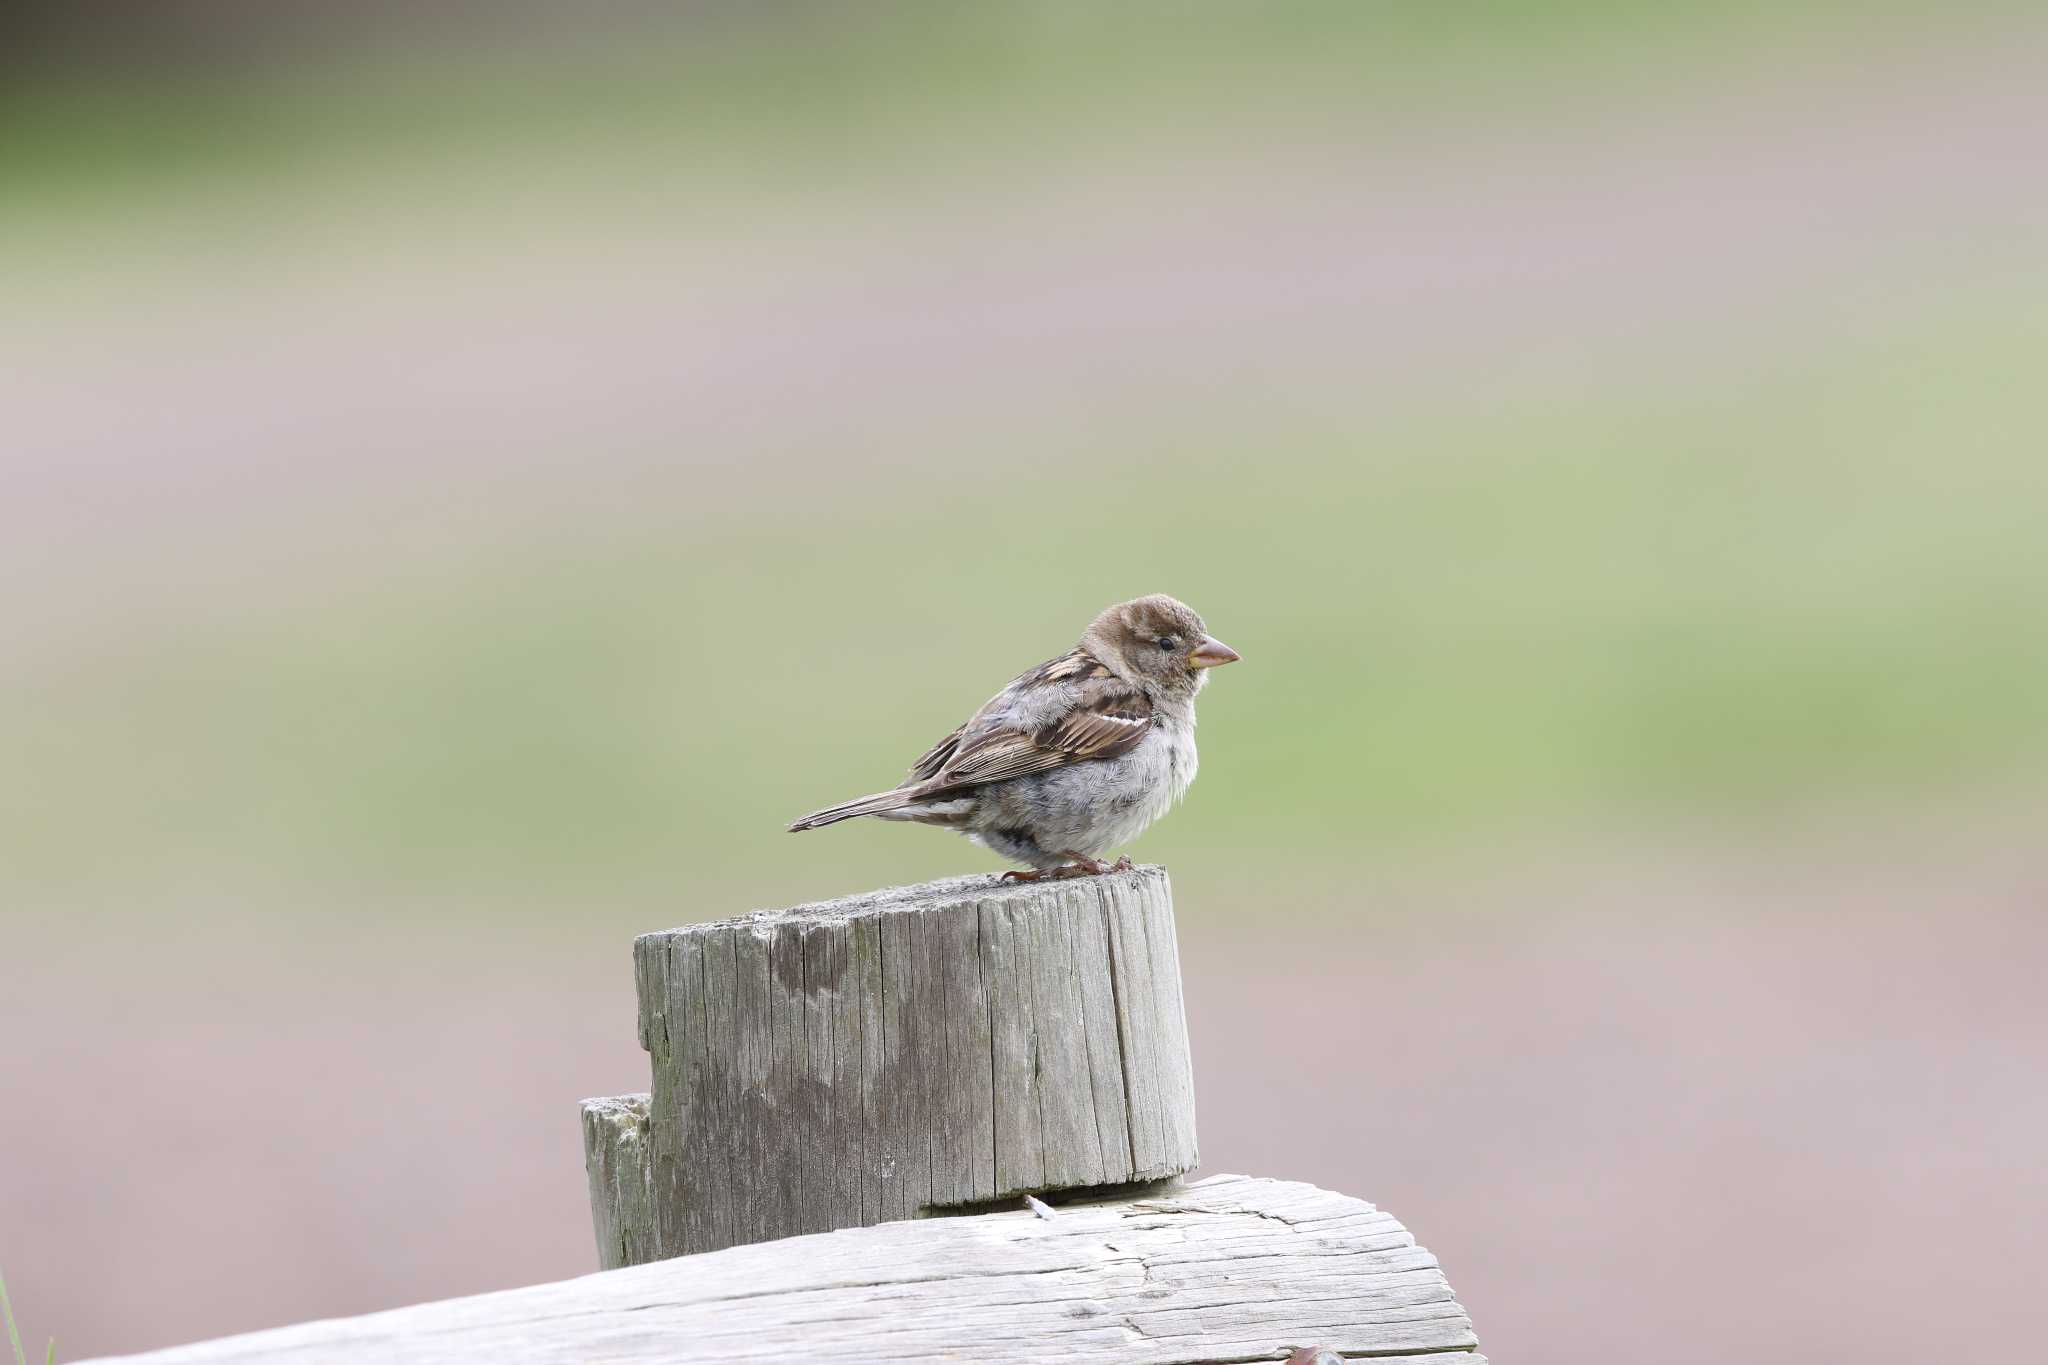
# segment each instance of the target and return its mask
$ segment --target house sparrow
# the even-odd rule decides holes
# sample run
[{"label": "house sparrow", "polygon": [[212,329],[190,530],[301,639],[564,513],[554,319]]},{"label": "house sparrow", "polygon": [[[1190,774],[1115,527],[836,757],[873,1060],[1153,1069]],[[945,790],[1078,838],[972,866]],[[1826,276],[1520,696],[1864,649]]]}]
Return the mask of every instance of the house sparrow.
[{"label": "house sparrow", "polygon": [[1098,855],[1133,839],[1186,792],[1197,771],[1194,701],[1211,667],[1240,659],[1235,651],[1207,634],[1201,617],[1172,597],[1156,594],[1109,607],[1094,620],[1074,649],[1019,676],[913,764],[904,784],[807,815],[788,826],[795,833],[866,815],[952,828],[1008,859],[1030,865],[1004,878],[1027,881],[1128,869],[1128,857],[1107,865]]}]

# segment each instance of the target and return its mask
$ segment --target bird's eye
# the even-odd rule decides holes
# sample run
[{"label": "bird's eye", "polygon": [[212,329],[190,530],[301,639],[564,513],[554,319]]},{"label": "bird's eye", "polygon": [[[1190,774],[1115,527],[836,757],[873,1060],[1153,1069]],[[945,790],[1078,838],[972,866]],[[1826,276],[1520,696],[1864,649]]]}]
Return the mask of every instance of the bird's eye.
[{"label": "bird's eye", "polygon": [[1167,636],[1159,639],[1156,643],[1161,650],[1171,653],[1178,649],[1179,643],[1177,637]]}]

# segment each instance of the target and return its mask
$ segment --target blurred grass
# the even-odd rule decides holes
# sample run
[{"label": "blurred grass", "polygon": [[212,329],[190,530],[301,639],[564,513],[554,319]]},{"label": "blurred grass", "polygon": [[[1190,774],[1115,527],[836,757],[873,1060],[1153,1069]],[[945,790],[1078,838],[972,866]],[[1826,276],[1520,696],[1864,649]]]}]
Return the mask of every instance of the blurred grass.
[{"label": "blurred grass", "polygon": [[[1281,851],[1295,858],[1395,860],[1512,834],[1728,820],[1763,826],[1817,800],[2034,781],[2048,752],[2048,555],[2039,526],[2048,402],[2030,379],[2043,349],[2048,280],[1943,299],[1828,348],[1768,354],[1690,383],[1468,394],[1456,406],[1258,422],[1224,396],[1132,449],[1120,433],[1055,456],[991,441],[943,481],[902,472],[817,497],[721,493],[724,514],[503,549],[468,573],[394,581],[83,658],[8,690],[0,738],[26,780],[0,822],[0,862],[45,884],[248,875],[540,894],[705,882],[792,893],[989,864],[987,856],[933,832],[858,825],[792,840],[780,824],[808,807],[881,786],[1008,675],[1063,648],[1102,603],[1162,588],[1190,598],[1245,656],[1204,695],[1203,781],[1140,851],[1217,866]],[[1015,458],[1081,490],[1046,515],[1005,495],[997,468]]]},{"label": "blurred grass", "polygon": [[[65,653],[0,680],[0,865],[19,906],[60,891],[177,886],[423,887],[516,900],[704,883],[776,898],[991,864],[986,856],[929,831],[857,826],[791,840],[780,826],[803,809],[881,786],[1011,673],[1064,647],[1101,604],[1146,590],[1184,595],[1245,655],[1204,697],[1204,780],[1138,851],[1215,867],[1274,853],[1328,864],[1399,860],[1512,835],[1707,821],[1772,822],[1810,802],[2037,781],[2048,740],[2047,554],[2039,528],[2048,404],[2037,383],[2048,280],[2023,271],[1993,287],[1897,300],[1877,324],[1759,349],[1732,369],[1465,391],[1384,409],[1278,407],[1219,391],[1133,428],[1106,425],[1049,450],[995,429],[972,449],[795,489],[787,470],[736,475],[669,520],[557,533],[478,555],[472,568],[309,587],[297,603]],[[1234,120],[1337,116],[1367,127],[1406,117],[1516,118],[1520,101],[1659,89],[1681,51],[1695,81],[1802,54],[2012,8],[1490,3],[1457,7],[1320,3],[1219,8],[1188,24],[1164,7],[809,10],[807,21],[533,48],[357,50],[283,66],[18,82],[5,98],[0,164],[13,223],[55,225],[60,246],[105,229],[144,238],[164,221],[124,207],[179,194],[207,208],[305,191],[361,199],[352,158],[400,214],[414,206],[390,185],[497,156],[662,165],[664,183],[706,189],[697,210],[766,217],[731,181],[832,195],[900,166],[909,181],[1006,145],[1081,156],[1111,137],[1193,140]],[[513,176],[482,191],[468,178],[447,201],[491,215],[534,187]],[[1072,496],[1020,507],[999,471],[1022,462]]]},{"label": "blurred grass", "polygon": [[[5,1284],[4,1278],[0,1278],[0,1318],[4,1318],[4,1322],[12,1352],[15,1358],[16,1365],[30,1365],[21,1339]],[[48,1343],[45,1355],[45,1365],[55,1365],[55,1343],[53,1339]]]}]

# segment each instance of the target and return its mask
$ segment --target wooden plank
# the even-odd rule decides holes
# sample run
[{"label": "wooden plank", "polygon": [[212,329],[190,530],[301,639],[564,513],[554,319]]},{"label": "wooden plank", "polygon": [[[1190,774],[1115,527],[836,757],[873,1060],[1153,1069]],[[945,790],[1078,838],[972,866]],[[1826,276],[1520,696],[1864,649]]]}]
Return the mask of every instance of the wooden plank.
[{"label": "wooden plank", "polygon": [[992,1069],[1011,1079],[1002,1087],[993,1087],[993,1137],[997,1181],[1010,1188],[1037,1189],[1045,1187],[1045,1163],[1040,1122],[1039,1074],[1034,1064],[1039,1044],[1031,1005],[1032,967],[1027,914],[1021,924],[1012,907],[993,901],[979,910],[983,931],[982,958],[990,990]]},{"label": "wooden plank", "polygon": [[1205,1365],[1282,1358],[1301,1348],[1325,1346],[1345,1357],[1374,1356],[1381,1365],[1482,1365],[1470,1323],[1433,1259],[1392,1218],[1355,1199],[1290,1182],[1220,1176],[1144,1198],[1067,1205],[1048,1220],[1023,1211],[898,1222],[745,1246],[516,1290],[274,1330],[126,1358],[133,1365],[293,1365],[368,1359],[399,1365],[449,1365],[486,1361],[528,1365],[805,1361],[809,1365],[964,1360],[990,1365],[1056,1360],[1134,1365]]},{"label": "wooden plank", "polygon": [[620,1236],[615,1212],[593,1210],[601,1244],[675,1255],[991,1202],[1018,1194],[1138,1183],[1186,1173],[1195,1167],[1194,1106],[1168,881],[1163,869],[1147,867],[1108,876],[1031,884],[965,877],[645,935],[634,944],[641,1038],[651,1055],[650,1166],[654,1231]]},{"label": "wooden plank", "polygon": [[912,1217],[931,1200],[925,1096],[929,1087],[922,1070],[932,1048],[919,1029],[921,1019],[913,1004],[921,971],[913,936],[915,921],[908,916],[878,916],[880,1013],[883,1021],[884,1053],[881,1071],[872,1080],[876,1114],[874,1122],[882,1141],[870,1173],[878,1186],[878,1221]]},{"label": "wooden plank", "polygon": [[[1108,973],[1076,972],[1092,1097],[1091,1110],[1095,1121],[1098,1168],[1104,1172],[1136,1169],[1131,1150],[1128,1096],[1124,1076],[1115,988]],[[1111,960],[1108,915],[1079,906],[1069,917],[1070,945],[1074,961]],[[1190,1126],[1192,1131],[1192,1102],[1190,1098]]]},{"label": "wooden plank", "polygon": [[1190,1170],[1198,1163],[1193,1122],[1193,1095],[1170,903],[1158,914],[1152,901],[1130,901],[1104,879],[1097,883],[1110,941],[1122,1071],[1129,1082],[1127,1098],[1132,1165],[1136,1178],[1158,1178]]},{"label": "wooden plank", "polygon": [[1061,1078],[1063,1083],[1039,1086],[1037,1120],[1046,1167],[1038,1183],[1051,1189],[1084,1188],[1104,1182],[1093,1116],[1094,1090],[1088,1068],[1085,1025],[1074,1028],[1069,1022],[1080,1018],[1080,1000],[1074,981],[1075,968],[1067,926],[1076,907],[1066,902],[1050,913],[1027,917],[1026,963],[1037,1067],[1043,1075]]},{"label": "wooden plank", "polygon": [[1133,1159],[1139,1170],[1166,1176],[1194,1169],[1199,1163],[1194,1121],[1194,1087],[1178,958],[1177,935],[1169,901],[1149,899],[1135,907],[1135,913],[1145,927],[1146,946],[1151,955],[1149,971],[1153,988],[1143,1000],[1150,1007],[1154,1064],[1149,1073],[1158,1085],[1157,1109],[1162,1143],[1150,1162]]}]

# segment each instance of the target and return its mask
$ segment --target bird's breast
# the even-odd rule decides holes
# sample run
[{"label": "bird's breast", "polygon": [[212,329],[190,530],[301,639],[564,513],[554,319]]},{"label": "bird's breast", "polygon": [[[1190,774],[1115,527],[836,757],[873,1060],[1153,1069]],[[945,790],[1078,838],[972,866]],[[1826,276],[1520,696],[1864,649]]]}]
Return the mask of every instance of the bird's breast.
[{"label": "bird's breast", "polygon": [[1196,776],[1198,756],[1192,725],[1175,721],[1162,721],[1158,728],[1158,738],[1162,741],[1167,793],[1166,806],[1184,797]]}]

